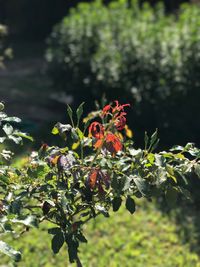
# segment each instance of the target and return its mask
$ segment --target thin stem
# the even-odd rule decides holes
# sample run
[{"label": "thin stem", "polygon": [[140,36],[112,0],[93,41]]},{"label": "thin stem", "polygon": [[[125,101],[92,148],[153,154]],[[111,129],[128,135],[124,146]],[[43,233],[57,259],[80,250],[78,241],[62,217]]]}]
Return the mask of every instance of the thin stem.
[{"label": "thin stem", "polygon": [[83,164],[84,158],[84,153],[83,144],[81,140],[80,141],[80,145],[81,155],[81,160]]},{"label": "thin stem", "polygon": [[41,208],[41,205],[27,205],[23,207],[30,210],[36,208]]},{"label": "thin stem", "polygon": [[78,254],[77,256],[76,263],[77,267],[83,267],[82,263],[81,262],[79,256],[78,258]]}]

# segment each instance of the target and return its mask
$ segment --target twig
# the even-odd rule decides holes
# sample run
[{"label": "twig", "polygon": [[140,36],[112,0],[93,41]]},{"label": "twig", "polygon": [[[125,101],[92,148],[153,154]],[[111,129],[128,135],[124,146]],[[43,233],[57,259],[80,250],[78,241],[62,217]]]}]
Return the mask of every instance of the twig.
[{"label": "twig", "polygon": [[78,258],[78,254],[77,256],[76,263],[77,267],[83,267],[82,263],[81,262],[79,256]]}]

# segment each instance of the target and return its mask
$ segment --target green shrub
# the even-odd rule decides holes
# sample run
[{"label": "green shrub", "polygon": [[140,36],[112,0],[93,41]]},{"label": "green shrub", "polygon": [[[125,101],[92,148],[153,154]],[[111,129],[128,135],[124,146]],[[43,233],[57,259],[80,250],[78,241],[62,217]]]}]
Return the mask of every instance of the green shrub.
[{"label": "green shrub", "polygon": [[5,25],[0,24],[0,68],[4,67],[3,61],[4,63],[5,58],[7,58],[11,57],[12,53],[11,49],[10,48],[6,48],[5,43],[5,39],[8,33],[7,28]]},{"label": "green shrub", "polygon": [[182,6],[178,19],[174,16],[164,16],[164,6],[158,4],[154,10],[146,3],[139,9],[138,1],[134,0],[128,6],[128,0],[114,1],[108,6],[104,6],[100,1],[96,1],[91,4],[81,3],[76,9],[72,9],[69,16],[65,17],[61,23],[56,25],[48,41],[49,46],[46,55],[50,75],[57,88],[61,88],[74,95],[77,102],[86,98],[97,99],[105,92],[109,99],[121,99],[136,103],[138,114],[135,114],[134,126],[144,131],[144,126],[149,130],[159,127],[163,139],[168,143],[189,141],[189,137],[197,143],[200,130],[196,122],[199,116],[199,110],[198,106],[200,79],[200,8],[195,5],[188,5]]},{"label": "green shrub", "polygon": [[[65,147],[42,145],[38,152],[33,151],[23,166],[17,169],[8,163],[13,153],[4,149],[0,153],[0,240],[0,252],[19,262],[21,258],[20,247],[13,248],[6,243],[11,237],[18,238],[33,228],[37,227],[43,222],[48,223],[48,233],[51,237],[51,248],[56,255],[63,246],[68,253],[70,263],[76,262],[78,267],[82,267],[79,257],[79,247],[81,243],[88,243],[84,234],[86,225],[101,215],[107,218],[112,210],[117,213],[123,205],[130,214],[134,214],[138,207],[134,199],[143,198],[149,200],[155,199],[159,201],[162,196],[165,200],[165,204],[170,208],[179,202],[179,194],[186,199],[193,199],[192,191],[188,191],[188,181],[192,176],[200,178],[200,150],[189,142],[185,147],[175,146],[167,152],[165,151],[157,153],[153,152],[158,144],[157,130],[151,137],[145,134],[145,149],[136,149],[133,145],[132,134],[126,123],[126,110],[131,105],[115,102],[110,105],[106,105],[101,109],[92,112],[83,120],[84,128],[79,128],[83,111],[83,102],[74,113],[69,105],[67,111],[71,124],[56,123],[51,134],[62,136]],[[0,109],[0,119],[1,137],[0,142],[13,141],[18,144],[22,142],[23,137],[33,140],[30,136],[13,128],[12,123],[20,122],[19,118],[7,116],[3,111],[4,106],[1,102]],[[123,239],[122,241],[129,245],[125,247],[118,242],[115,253],[115,260],[119,261],[121,253],[133,260],[136,256],[140,256],[138,266],[142,265],[144,258],[142,253],[138,252],[137,243],[130,245],[130,241]],[[182,257],[182,249],[178,251],[176,262],[173,258],[174,266],[189,266],[191,262],[197,263],[198,257],[194,254],[190,257]],[[170,245],[163,235],[164,247],[161,242],[160,247],[166,248]],[[172,235],[174,245],[178,245],[178,239]],[[29,244],[29,248],[33,253],[34,249],[33,244]],[[96,261],[91,261],[91,266],[96,266]],[[109,244],[107,256],[113,254],[109,250]],[[105,267],[104,260],[100,265]],[[30,261],[29,266],[35,266]],[[130,240],[133,240],[133,233]]]}]

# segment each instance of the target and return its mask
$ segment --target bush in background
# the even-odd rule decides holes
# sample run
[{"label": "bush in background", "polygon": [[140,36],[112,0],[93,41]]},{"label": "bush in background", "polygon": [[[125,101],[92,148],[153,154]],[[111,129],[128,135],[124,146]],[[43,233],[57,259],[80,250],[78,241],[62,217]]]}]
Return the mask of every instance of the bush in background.
[{"label": "bush in background", "polygon": [[133,113],[134,120],[133,124],[138,133],[142,130],[152,130],[159,126],[161,136],[165,141],[165,145],[170,145],[175,142],[182,143],[193,140],[198,143],[200,128],[197,123],[199,115],[199,105],[198,100],[200,96],[199,87],[200,83],[200,8],[195,5],[183,5],[178,18],[174,16],[164,16],[164,6],[158,4],[153,10],[147,3],[140,8],[137,0],[130,1],[123,0],[112,3],[106,7],[99,0],[91,4],[82,3],[75,9],[71,9],[70,15],[64,18],[60,24],[56,25],[48,41],[49,46],[46,55],[50,74],[55,86],[73,95],[77,102],[88,98],[92,100],[101,97],[104,92],[109,99],[122,99],[135,103],[137,114]]},{"label": "bush in background", "polygon": [[7,28],[5,25],[0,24],[0,68],[4,67],[3,61],[4,63],[5,58],[11,57],[12,52],[10,48],[6,48],[5,45],[5,37],[6,37],[8,33]]}]

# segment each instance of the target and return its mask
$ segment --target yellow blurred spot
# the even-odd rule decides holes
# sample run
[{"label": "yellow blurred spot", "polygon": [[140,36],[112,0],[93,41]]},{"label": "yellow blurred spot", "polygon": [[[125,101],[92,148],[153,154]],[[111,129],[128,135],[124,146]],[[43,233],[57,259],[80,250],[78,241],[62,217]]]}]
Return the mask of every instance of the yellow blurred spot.
[{"label": "yellow blurred spot", "polygon": [[78,143],[73,143],[72,148],[72,150],[75,150],[79,147],[80,143],[81,142],[76,142]]},{"label": "yellow blurred spot", "polygon": [[88,119],[87,117],[83,119],[83,123],[87,123]]},{"label": "yellow blurred spot", "polygon": [[128,138],[132,138],[133,137],[133,133],[132,130],[127,126],[129,125],[125,125],[125,131],[126,135]]},{"label": "yellow blurred spot", "polygon": [[119,137],[119,139],[123,141],[123,135],[122,134],[118,132],[118,133],[115,135]]},{"label": "yellow blurred spot", "polygon": [[51,163],[54,165],[56,165],[60,156],[55,156],[52,160],[51,158]]},{"label": "yellow blurred spot", "polygon": [[17,175],[12,172],[9,172],[7,173],[8,175],[11,179],[15,177]]}]

